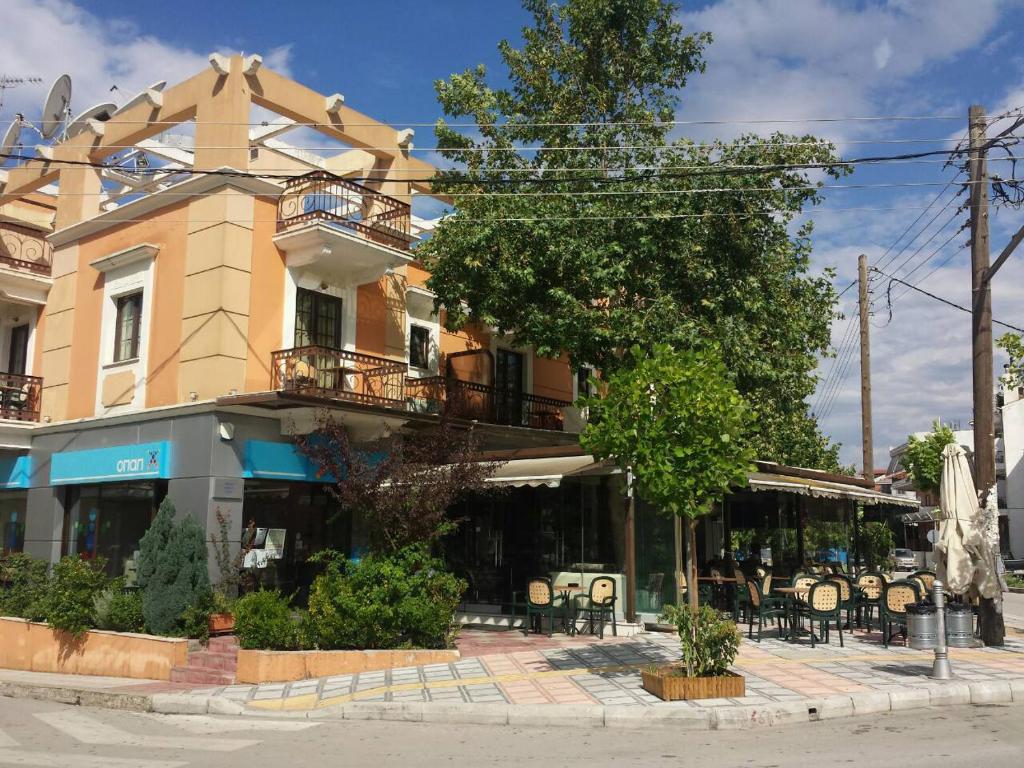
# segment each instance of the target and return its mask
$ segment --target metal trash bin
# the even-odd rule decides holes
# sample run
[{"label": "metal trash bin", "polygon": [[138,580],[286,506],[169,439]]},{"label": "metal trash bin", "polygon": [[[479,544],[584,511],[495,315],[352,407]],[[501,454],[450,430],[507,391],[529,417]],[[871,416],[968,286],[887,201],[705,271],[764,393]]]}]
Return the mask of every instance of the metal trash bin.
[{"label": "metal trash bin", "polygon": [[932,650],[938,647],[938,614],[936,606],[929,603],[921,602],[906,605],[907,636],[909,646],[916,650]]},{"label": "metal trash bin", "polygon": [[974,646],[973,633],[973,618],[971,605],[963,603],[947,604],[945,621],[947,640],[947,646],[955,648],[969,648]]}]

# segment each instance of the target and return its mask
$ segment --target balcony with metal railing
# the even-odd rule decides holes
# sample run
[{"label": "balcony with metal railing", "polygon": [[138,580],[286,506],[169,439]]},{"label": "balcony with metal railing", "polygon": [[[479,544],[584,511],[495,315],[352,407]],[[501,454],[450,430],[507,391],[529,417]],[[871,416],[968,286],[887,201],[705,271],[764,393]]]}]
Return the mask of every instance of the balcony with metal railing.
[{"label": "balcony with metal railing", "polygon": [[45,238],[45,234],[38,230],[7,221],[0,221],[0,266],[12,267],[39,275],[50,276],[52,267],[52,246]]},{"label": "balcony with metal railing", "polygon": [[271,385],[274,390],[383,407],[411,413],[438,414],[444,409],[457,418],[491,424],[561,431],[565,429],[564,412],[571,402],[531,394],[503,392],[492,386],[441,376],[418,378],[407,377],[408,367],[405,363],[376,356],[315,346],[273,352]]},{"label": "balcony with metal railing", "polygon": [[40,419],[40,406],[43,378],[28,375],[0,372],[0,420],[35,422]]},{"label": "balcony with metal railing", "polygon": [[409,204],[368,187],[345,179],[325,171],[315,171],[288,180],[278,203],[278,233],[312,222],[321,222],[329,226],[348,229],[371,241],[402,250],[408,250],[413,239],[411,232],[411,208]]}]

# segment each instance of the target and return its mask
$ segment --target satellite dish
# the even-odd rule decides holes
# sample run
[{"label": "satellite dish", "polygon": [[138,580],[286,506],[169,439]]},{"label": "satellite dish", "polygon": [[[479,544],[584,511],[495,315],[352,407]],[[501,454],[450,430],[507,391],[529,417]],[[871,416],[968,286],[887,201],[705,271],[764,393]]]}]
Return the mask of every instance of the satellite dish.
[{"label": "satellite dish", "polygon": [[70,104],[72,88],[70,75],[65,74],[58,77],[51,88],[44,104],[40,129],[40,133],[44,138],[49,139],[55,135],[66,117]]},{"label": "satellite dish", "polygon": [[67,137],[70,138],[81,133],[87,129],[89,120],[96,120],[102,122],[108,121],[117,109],[117,104],[110,102],[95,105],[76,116],[71,122],[67,130]]},{"label": "satellite dish", "polygon": [[[0,149],[0,154],[6,155],[11,153],[19,138],[22,127],[22,123],[20,115],[14,119],[4,135]],[[1,163],[7,158],[0,158]]]}]

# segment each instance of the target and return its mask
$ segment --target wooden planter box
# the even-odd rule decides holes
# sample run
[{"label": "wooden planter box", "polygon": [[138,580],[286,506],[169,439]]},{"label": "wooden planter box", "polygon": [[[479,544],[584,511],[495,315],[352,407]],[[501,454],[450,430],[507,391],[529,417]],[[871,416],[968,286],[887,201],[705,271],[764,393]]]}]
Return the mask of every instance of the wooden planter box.
[{"label": "wooden planter box", "polygon": [[725,676],[715,677],[688,677],[681,673],[680,666],[669,666],[650,671],[642,671],[642,684],[644,689],[665,701],[716,698],[738,698],[745,696],[745,678],[729,671]]},{"label": "wooden planter box", "polygon": [[232,613],[218,613],[216,614],[211,614],[208,619],[208,627],[210,634],[220,634],[229,633],[234,629],[235,621]]}]

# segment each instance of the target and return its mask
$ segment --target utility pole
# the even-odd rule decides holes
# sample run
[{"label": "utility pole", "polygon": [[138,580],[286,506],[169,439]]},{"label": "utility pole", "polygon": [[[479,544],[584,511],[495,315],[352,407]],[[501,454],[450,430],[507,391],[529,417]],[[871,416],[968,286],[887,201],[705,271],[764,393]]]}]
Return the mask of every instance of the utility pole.
[{"label": "utility pole", "polygon": [[870,362],[869,310],[868,287],[868,272],[867,255],[861,254],[858,259],[859,277],[860,360],[862,421],[862,457],[863,477],[873,482],[874,476]]},{"label": "utility pole", "polygon": [[[975,483],[983,507],[990,493],[996,493],[996,475],[994,450],[993,351],[990,277],[989,200],[987,165],[987,120],[984,106],[974,105],[969,108],[969,142],[970,218],[972,273],[972,345]],[[1003,645],[1005,630],[1002,614],[997,611],[993,600],[982,598],[979,607],[979,620],[982,640],[987,645]]]}]

